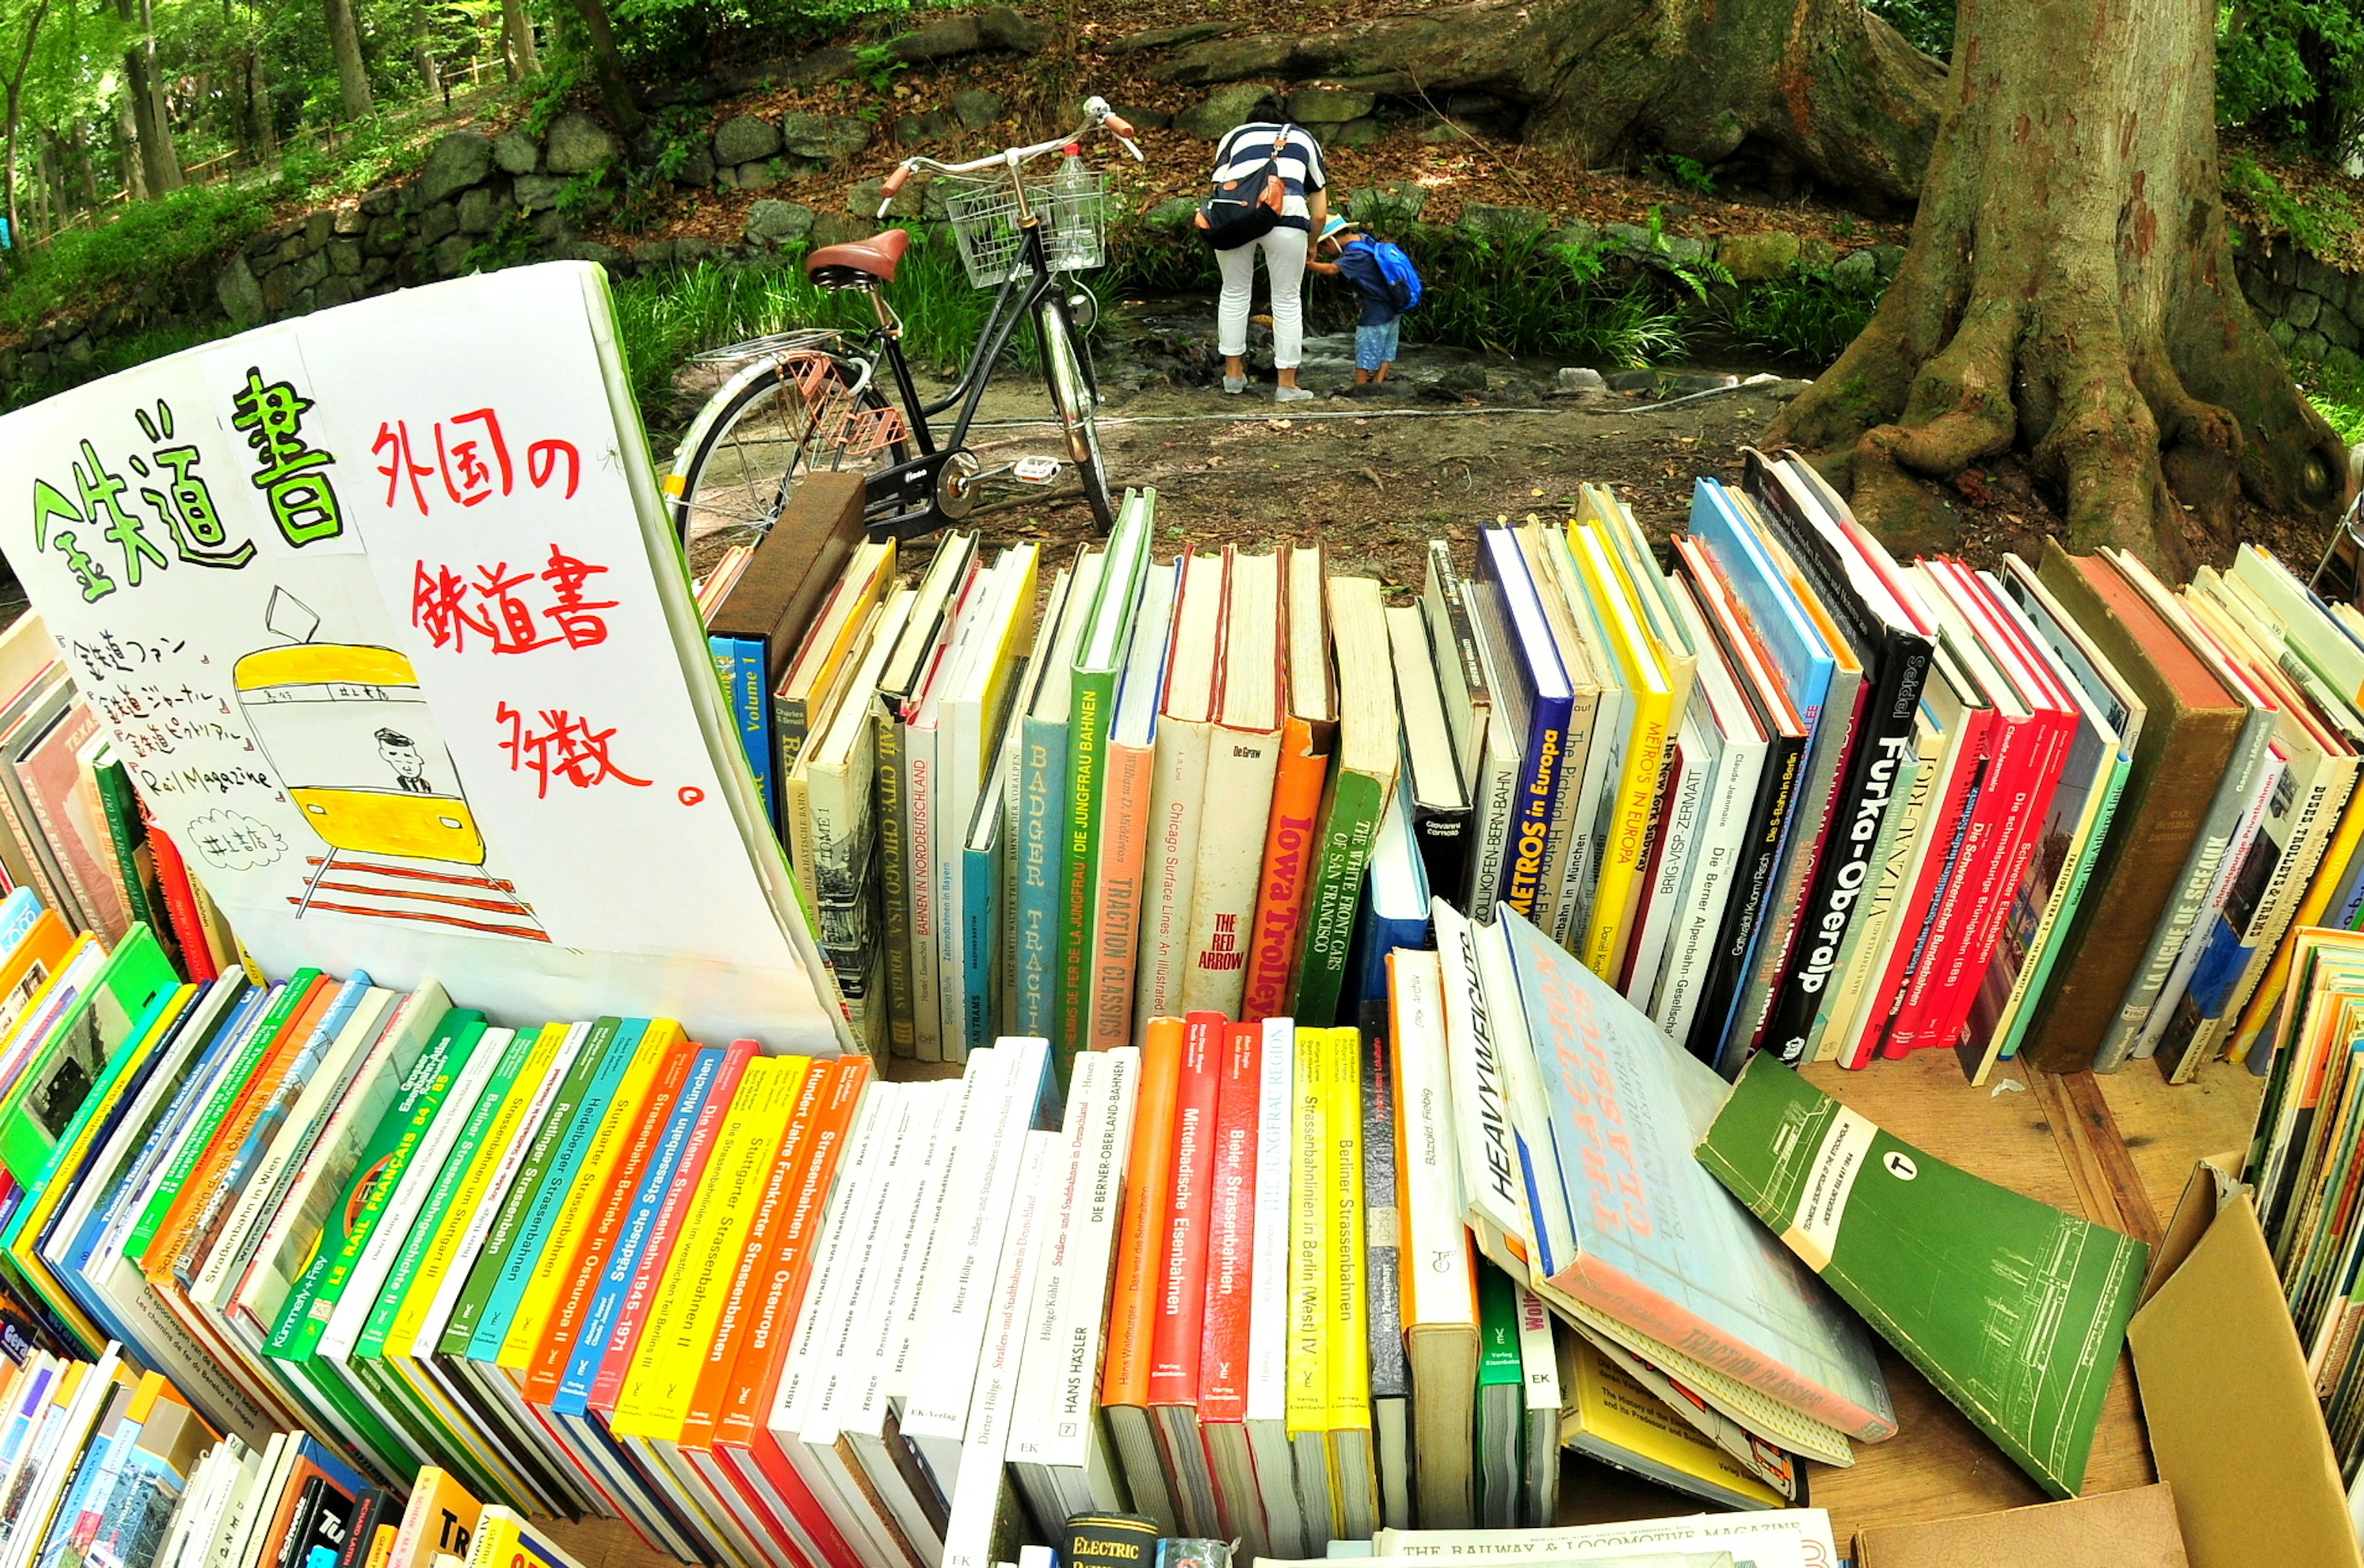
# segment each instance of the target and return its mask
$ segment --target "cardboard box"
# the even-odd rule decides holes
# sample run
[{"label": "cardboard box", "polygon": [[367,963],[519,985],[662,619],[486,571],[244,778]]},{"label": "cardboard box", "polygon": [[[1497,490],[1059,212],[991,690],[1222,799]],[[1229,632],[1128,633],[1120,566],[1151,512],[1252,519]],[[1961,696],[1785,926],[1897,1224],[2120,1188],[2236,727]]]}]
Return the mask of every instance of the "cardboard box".
[{"label": "cardboard box", "polygon": [[2191,1568],[2252,1568],[2258,1564],[2306,1564],[2310,1568],[2364,1568],[2339,1470],[2272,1261],[2239,1171],[2242,1154],[2205,1159],[2196,1167],[2154,1258],[2128,1336],[2157,1473],[2171,1489]]},{"label": "cardboard box", "polygon": [[1859,1531],[1855,1542],[1855,1568],[1996,1568],[2004,1564],[2039,1568],[2188,1568],[2170,1486],[2159,1485],[1942,1521],[1890,1526]]}]

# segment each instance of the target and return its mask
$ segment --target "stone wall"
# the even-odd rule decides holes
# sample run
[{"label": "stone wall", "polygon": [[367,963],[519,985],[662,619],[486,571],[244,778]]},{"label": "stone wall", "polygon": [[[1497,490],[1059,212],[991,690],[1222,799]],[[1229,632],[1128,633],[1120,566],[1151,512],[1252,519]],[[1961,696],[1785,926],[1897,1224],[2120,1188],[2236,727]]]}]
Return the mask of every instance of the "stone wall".
[{"label": "stone wall", "polygon": [[2327,371],[2347,377],[2364,376],[2364,274],[2343,272],[2295,245],[2287,236],[2262,238],[2236,231],[2236,273],[2244,294],[2290,360],[2322,365]]}]

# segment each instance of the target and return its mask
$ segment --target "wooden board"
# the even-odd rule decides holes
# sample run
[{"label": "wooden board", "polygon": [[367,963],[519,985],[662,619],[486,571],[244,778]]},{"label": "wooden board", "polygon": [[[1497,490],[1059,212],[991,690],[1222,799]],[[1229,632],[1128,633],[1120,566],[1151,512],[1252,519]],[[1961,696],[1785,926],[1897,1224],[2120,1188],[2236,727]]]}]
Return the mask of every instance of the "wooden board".
[{"label": "wooden board", "polygon": [[[1855,1073],[1824,1063],[1805,1071],[1818,1086],[1926,1152],[2034,1197],[2142,1236],[2169,1215],[2196,1159],[2246,1146],[2263,1084],[2241,1067],[2213,1062],[2187,1085],[2169,1085],[2151,1063],[2135,1061],[2116,1074],[2055,1078],[2003,1062],[1985,1087],[1973,1090],[1951,1053],[1925,1051]],[[1883,1444],[1859,1444],[1852,1468],[1809,1466],[1810,1504],[1829,1509],[1842,1551],[1862,1528],[1974,1514],[2046,1501],[2042,1491],[1919,1373],[1882,1345],[1879,1353],[1900,1424],[1900,1436]],[[1564,1523],[1593,1523],[1700,1512],[1700,1502],[1572,1454],[1564,1460],[1559,1517]],[[2089,1463],[2087,1491],[2113,1491],[2154,1480],[2129,1358],[2121,1356]],[[548,1533],[585,1568],[657,1568],[671,1562],[615,1520],[546,1521]],[[958,1075],[958,1067],[881,1058],[882,1076],[898,1081]]]}]

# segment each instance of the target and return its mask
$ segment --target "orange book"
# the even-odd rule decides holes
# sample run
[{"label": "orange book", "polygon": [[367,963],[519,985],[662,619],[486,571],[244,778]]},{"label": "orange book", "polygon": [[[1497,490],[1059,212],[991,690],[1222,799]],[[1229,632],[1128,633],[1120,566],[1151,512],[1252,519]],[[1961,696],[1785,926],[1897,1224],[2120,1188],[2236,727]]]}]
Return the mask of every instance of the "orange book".
[{"label": "orange book", "polygon": [[522,1390],[528,1402],[546,1407],[552,1403],[571,1358],[583,1318],[596,1293],[598,1279],[609,1262],[624,1220],[653,1152],[675,1108],[700,1045],[686,1039],[673,1047],[652,1084],[644,1113],[565,1272],[566,1280]]},{"label": "orange book", "polygon": [[1143,1046],[1142,1069],[1108,1317],[1100,1401],[1138,1511],[1156,1518],[1172,1534],[1175,1515],[1166,1492],[1157,1439],[1148,1407],[1155,1337],[1157,1298],[1163,1279],[1176,1118],[1188,1027],[1183,1018],[1167,1017],[1150,1019]]},{"label": "orange book", "polygon": [[1286,709],[1253,923],[1241,1022],[1289,1015],[1294,1004],[1302,956],[1302,926],[1316,852],[1322,800],[1336,729],[1337,696],[1332,665],[1322,552],[1317,546],[1290,550],[1285,592],[1283,665]]},{"label": "orange book", "polygon": [[0,1031],[13,1025],[33,995],[61,965],[77,939],[53,911],[44,910],[4,962],[0,962]]}]

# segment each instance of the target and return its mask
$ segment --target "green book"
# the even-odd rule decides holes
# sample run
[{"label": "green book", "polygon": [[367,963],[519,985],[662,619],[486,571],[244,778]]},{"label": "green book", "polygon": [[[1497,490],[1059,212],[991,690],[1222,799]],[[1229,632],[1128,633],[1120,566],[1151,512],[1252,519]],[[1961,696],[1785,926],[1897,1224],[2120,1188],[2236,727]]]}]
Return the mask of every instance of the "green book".
[{"label": "green book", "polygon": [[1062,898],[1051,1036],[1061,1084],[1067,1078],[1066,1063],[1085,1040],[1099,846],[1099,805],[1117,690],[1150,564],[1155,491],[1129,491],[1109,542],[1100,584],[1069,669],[1068,746],[1062,871],[1065,880]]},{"label": "green book", "polygon": [[[548,1240],[588,1151],[640,1051],[650,1020],[602,1018],[578,1061],[597,1063],[565,1130],[542,1172],[485,1311],[481,1313],[465,1354],[478,1362],[495,1363],[523,1296],[546,1251]],[[610,1031],[604,1056],[597,1051],[599,1029]]]},{"label": "green book", "polygon": [[1301,1026],[1329,1027],[1337,1023],[1361,890],[1380,823],[1386,813],[1400,755],[1392,657],[1379,584],[1372,578],[1332,577],[1327,584],[1331,628],[1337,665],[1340,714],[1337,751],[1324,791],[1315,856],[1307,889],[1293,1016]]},{"label": "green book", "polygon": [[29,1187],[41,1174],[59,1139],[103,1076],[112,1057],[132,1040],[135,1023],[180,984],[180,979],[148,925],[136,922],[110,955],[88,991],[67,1002],[16,1081],[0,1099],[0,1162],[19,1184]]},{"label": "green book", "polygon": [[482,1015],[467,1008],[446,1011],[433,1038],[400,1084],[396,1099],[378,1122],[306,1269],[290,1292],[264,1349],[267,1355],[293,1362],[307,1361],[342,1296],[345,1283],[371,1237],[378,1218],[485,1028]]},{"label": "green book", "polygon": [[437,1345],[436,1353],[440,1357],[464,1358],[477,1324],[490,1302],[510,1252],[519,1240],[527,1214],[559,1147],[607,1055],[621,1019],[605,1016],[593,1023],[530,1144]]},{"label": "green book", "polygon": [[1961,1171],[1895,1139],[1763,1053],[1747,1064],[1696,1152],[1704,1165],[2053,1497],[2076,1496],[2149,1254],[2146,1244]]},{"label": "green book", "polygon": [[297,970],[272,999],[229,1071],[224,1073],[176,1153],[141,1216],[126,1239],[124,1257],[145,1265],[150,1247],[191,1172],[208,1151],[220,1128],[243,1095],[251,1078],[276,1045],[278,1038],[322,973],[316,968]]},{"label": "green book", "polygon": [[162,912],[151,898],[150,884],[142,874],[136,854],[146,840],[144,821],[126,772],[109,749],[93,771],[93,778],[106,819],[112,848],[132,918],[154,927],[161,923]]},{"label": "green book", "polygon": [[1525,1399],[1516,1285],[1507,1273],[1482,1258],[1477,1263],[1479,1345],[1476,1401],[1477,1471],[1480,1528],[1514,1528],[1520,1521],[1523,1473],[1520,1456]]}]

